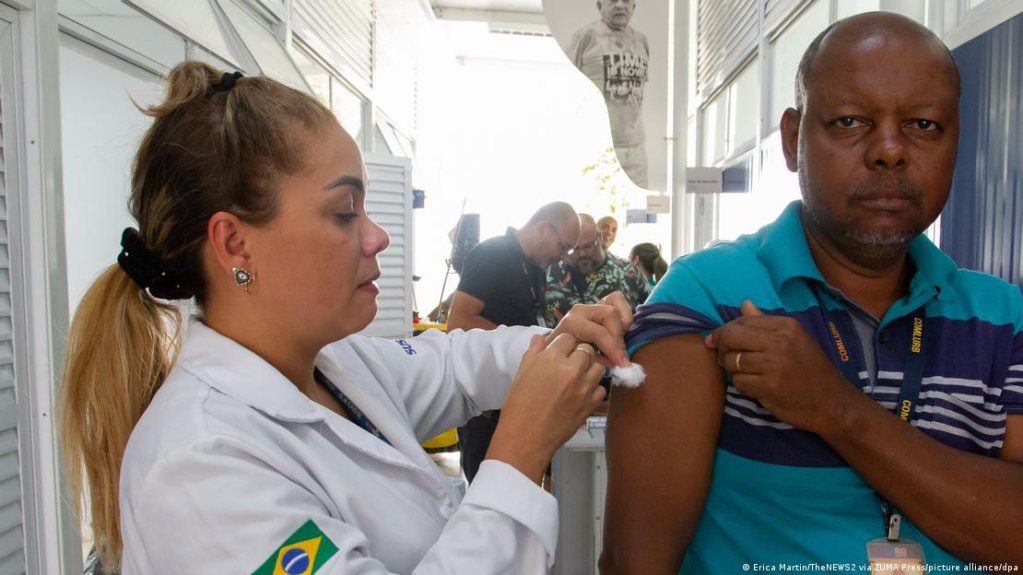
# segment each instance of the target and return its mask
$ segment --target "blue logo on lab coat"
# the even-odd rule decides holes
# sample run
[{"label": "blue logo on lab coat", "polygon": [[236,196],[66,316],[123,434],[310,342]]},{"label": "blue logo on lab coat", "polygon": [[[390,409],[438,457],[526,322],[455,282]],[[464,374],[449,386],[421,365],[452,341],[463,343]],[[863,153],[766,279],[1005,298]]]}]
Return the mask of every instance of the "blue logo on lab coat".
[{"label": "blue logo on lab coat", "polygon": [[398,339],[400,340],[395,340],[398,345],[404,350],[406,354],[411,356],[416,355],[416,351],[411,345],[410,343],[403,339]]}]

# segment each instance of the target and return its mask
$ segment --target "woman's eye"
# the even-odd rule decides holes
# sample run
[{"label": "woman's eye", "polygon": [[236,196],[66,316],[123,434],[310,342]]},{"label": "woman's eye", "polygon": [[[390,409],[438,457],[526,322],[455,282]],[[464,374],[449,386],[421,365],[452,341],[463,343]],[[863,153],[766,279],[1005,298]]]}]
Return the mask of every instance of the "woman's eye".
[{"label": "woman's eye", "polygon": [[354,212],[348,212],[335,215],[341,222],[345,224],[349,223],[353,221],[359,217],[359,213],[352,211]]}]

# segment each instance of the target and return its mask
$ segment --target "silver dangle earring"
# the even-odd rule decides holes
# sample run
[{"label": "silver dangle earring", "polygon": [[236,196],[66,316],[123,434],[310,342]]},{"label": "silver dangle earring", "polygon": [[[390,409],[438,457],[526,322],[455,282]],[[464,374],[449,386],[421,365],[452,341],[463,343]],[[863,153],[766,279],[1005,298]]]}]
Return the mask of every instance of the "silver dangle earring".
[{"label": "silver dangle earring", "polygon": [[249,286],[255,281],[255,274],[245,269],[246,268],[233,267],[232,271],[236,285],[244,287],[246,294],[251,295]]}]

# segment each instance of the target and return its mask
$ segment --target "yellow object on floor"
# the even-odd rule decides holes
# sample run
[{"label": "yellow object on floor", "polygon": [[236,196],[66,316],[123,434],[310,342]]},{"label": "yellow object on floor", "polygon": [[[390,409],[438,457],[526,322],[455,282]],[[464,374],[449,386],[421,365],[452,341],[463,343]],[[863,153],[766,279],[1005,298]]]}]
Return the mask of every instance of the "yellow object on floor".
[{"label": "yellow object on floor", "polygon": [[450,448],[456,446],[458,442],[457,428],[452,428],[423,443],[422,447],[428,450],[440,450]]},{"label": "yellow object on floor", "polygon": [[442,323],[420,322],[421,323],[412,324],[413,331],[415,335],[417,335],[422,332],[428,329],[438,329],[442,331],[446,331],[447,327],[446,323]]}]

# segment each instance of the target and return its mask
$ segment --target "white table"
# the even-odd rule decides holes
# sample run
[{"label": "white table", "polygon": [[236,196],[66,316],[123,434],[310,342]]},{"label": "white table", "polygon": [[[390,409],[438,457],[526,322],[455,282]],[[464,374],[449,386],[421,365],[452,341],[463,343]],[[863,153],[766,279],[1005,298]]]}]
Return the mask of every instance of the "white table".
[{"label": "white table", "polygon": [[556,453],[553,463],[553,494],[558,499],[560,524],[558,548],[552,575],[588,575],[597,573],[597,563],[602,546],[603,520],[606,485],[606,468],[604,452],[604,431],[605,417],[590,417],[586,428],[582,428]]}]

